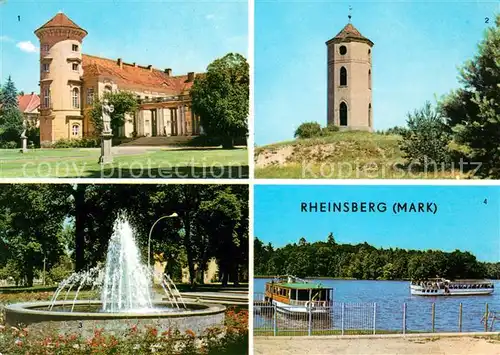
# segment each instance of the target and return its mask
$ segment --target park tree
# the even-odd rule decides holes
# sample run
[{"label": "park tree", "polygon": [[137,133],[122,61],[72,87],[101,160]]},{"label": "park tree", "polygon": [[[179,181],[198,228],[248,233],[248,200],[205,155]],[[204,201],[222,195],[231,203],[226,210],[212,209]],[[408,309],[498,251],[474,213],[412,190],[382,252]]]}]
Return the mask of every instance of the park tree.
[{"label": "park tree", "polygon": [[200,116],[201,124],[205,133],[209,136],[220,139],[224,148],[234,148],[235,140],[245,138],[248,133],[249,95],[249,66],[245,58],[241,54],[229,53],[223,57],[215,60],[208,66],[207,71],[204,75],[197,76],[190,92],[193,112]]},{"label": "park tree", "polygon": [[1,91],[0,100],[0,141],[4,143],[7,142],[18,142],[23,129],[23,116],[18,105],[18,94],[15,85],[10,76],[9,76]]},{"label": "park tree", "polygon": [[116,92],[105,92],[102,98],[96,98],[90,111],[90,117],[96,134],[100,134],[103,130],[102,113],[102,106],[105,99],[109,100],[109,103],[114,106],[114,110],[111,114],[111,126],[114,136],[117,136],[119,128],[123,126],[126,120],[126,114],[133,114],[138,108],[138,102],[135,94],[127,91],[118,91]]},{"label": "park tree", "polygon": [[8,265],[15,265],[25,285],[32,286],[36,270],[41,268],[45,260],[48,269],[57,263],[65,248],[60,232],[63,227],[63,221],[67,211],[67,201],[64,195],[60,193],[58,186],[52,185],[5,184],[0,187],[0,210],[2,230],[1,235],[4,245],[4,250],[9,260]]},{"label": "park tree", "polygon": [[484,177],[500,178],[500,153],[498,146],[500,139],[500,64],[500,13],[496,18],[495,24],[487,29],[482,40],[478,46],[478,53],[464,64],[460,71],[460,80],[462,87],[452,92],[445,97],[440,104],[440,108],[453,132],[454,148],[458,153],[466,157],[469,161],[483,164],[477,173]]}]

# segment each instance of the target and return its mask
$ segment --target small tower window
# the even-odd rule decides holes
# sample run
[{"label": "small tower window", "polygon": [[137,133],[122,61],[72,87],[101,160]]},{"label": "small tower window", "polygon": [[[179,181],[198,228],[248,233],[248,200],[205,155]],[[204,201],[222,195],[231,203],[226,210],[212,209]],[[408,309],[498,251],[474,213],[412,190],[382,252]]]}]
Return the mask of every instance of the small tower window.
[{"label": "small tower window", "polygon": [[78,88],[74,88],[72,91],[72,102],[73,108],[80,108],[80,99],[79,90]]},{"label": "small tower window", "polygon": [[107,93],[111,93],[112,91],[112,87],[110,85],[106,85],[104,89],[104,92]]},{"label": "small tower window", "polygon": [[48,52],[49,50],[49,45],[47,44],[42,44],[42,51],[44,52]]},{"label": "small tower window", "polygon": [[74,52],[78,52],[79,46],[75,44],[73,44],[72,47],[72,51]]},{"label": "small tower window", "polygon": [[347,69],[345,67],[341,67],[340,72],[340,86],[347,86]]},{"label": "small tower window", "polygon": [[50,89],[48,88],[44,88],[43,93],[43,107],[45,108],[49,108],[50,106]]},{"label": "small tower window", "polygon": [[371,127],[371,109],[372,111],[371,102],[368,107],[368,127]]},{"label": "small tower window", "polygon": [[72,70],[74,71],[78,71],[79,69],[79,65],[77,63],[73,63],[72,66]]},{"label": "small tower window", "polygon": [[347,52],[347,47],[343,45],[341,47],[340,45],[339,52],[341,55],[345,55]]},{"label": "small tower window", "polygon": [[72,136],[79,136],[80,126],[77,124],[73,124],[72,127]]},{"label": "small tower window", "polygon": [[44,63],[43,62],[42,67],[43,72],[48,73],[50,68],[49,64],[48,63]]},{"label": "small tower window", "polygon": [[371,70],[369,70],[368,75],[368,84],[370,90],[372,87],[371,74]]},{"label": "small tower window", "polygon": [[345,102],[342,102],[340,105],[339,114],[340,112],[340,126],[347,126],[348,124],[348,110],[347,106]]}]

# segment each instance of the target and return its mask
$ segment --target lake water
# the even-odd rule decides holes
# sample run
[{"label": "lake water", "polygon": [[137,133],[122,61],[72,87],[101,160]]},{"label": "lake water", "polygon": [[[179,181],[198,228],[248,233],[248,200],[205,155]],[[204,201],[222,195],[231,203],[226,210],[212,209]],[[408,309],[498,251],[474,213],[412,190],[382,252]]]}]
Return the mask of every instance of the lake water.
[{"label": "lake water", "polygon": [[[494,281],[495,291],[492,295],[459,297],[453,296],[447,297],[411,296],[410,291],[410,281],[381,281],[359,280],[310,280],[314,282],[319,282],[328,287],[333,287],[334,302],[359,303],[376,303],[377,314],[376,319],[376,328],[383,330],[401,330],[403,321],[403,304],[407,303],[407,331],[430,331],[432,327],[431,306],[435,302],[435,330],[441,332],[445,331],[454,332],[458,331],[459,306],[462,302],[462,331],[484,331],[484,326],[481,322],[487,303],[490,311],[497,311],[500,317],[500,281]],[[265,283],[272,279],[254,279],[254,293],[264,293]],[[495,330],[500,330],[500,321],[496,322]]]}]

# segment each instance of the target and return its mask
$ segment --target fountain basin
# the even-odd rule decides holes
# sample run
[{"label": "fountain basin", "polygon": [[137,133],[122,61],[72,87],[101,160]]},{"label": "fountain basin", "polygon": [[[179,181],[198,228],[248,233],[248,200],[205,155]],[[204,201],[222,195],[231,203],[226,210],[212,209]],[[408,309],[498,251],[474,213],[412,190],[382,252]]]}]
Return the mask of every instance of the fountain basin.
[{"label": "fountain basin", "polygon": [[[139,327],[146,326],[156,327],[159,332],[171,329],[178,329],[183,332],[189,329],[200,335],[208,327],[220,326],[224,325],[226,307],[218,304],[212,304],[189,302],[185,302],[186,309],[177,310],[171,307],[171,303],[166,301],[159,301],[152,304],[158,310],[154,312],[123,312],[117,313],[99,312],[102,306],[101,302],[97,300],[90,301],[86,300],[79,301],[55,301],[53,310],[47,310],[52,302],[32,302],[12,304],[5,307],[5,320],[8,325],[15,326],[19,324],[27,325],[31,328],[45,329],[54,329],[62,333],[82,333],[85,337],[93,333],[95,328],[100,328],[111,334],[121,334],[135,324]],[[97,311],[69,311],[74,304],[76,310],[85,307]],[[62,310],[65,306],[68,310]],[[161,310],[168,307],[169,309]]]}]

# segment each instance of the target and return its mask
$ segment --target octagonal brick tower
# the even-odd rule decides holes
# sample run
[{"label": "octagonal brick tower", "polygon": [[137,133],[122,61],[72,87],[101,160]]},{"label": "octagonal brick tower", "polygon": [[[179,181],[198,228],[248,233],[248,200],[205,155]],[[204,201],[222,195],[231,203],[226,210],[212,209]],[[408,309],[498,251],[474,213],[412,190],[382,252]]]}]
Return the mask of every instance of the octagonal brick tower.
[{"label": "octagonal brick tower", "polygon": [[348,23],[335,37],[326,42],[327,48],[327,68],[328,72],[327,83],[327,123],[336,125],[343,129],[372,131],[373,126],[372,87],[372,55],[371,50],[374,43],[362,35],[352,24]]},{"label": "octagonal brick tower", "polygon": [[59,12],[50,20],[34,32],[39,39],[40,43],[40,134],[41,144],[46,144],[62,138],[81,138],[83,130],[82,105],[81,99],[82,87],[82,42],[87,33],[64,14]]}]

